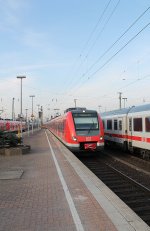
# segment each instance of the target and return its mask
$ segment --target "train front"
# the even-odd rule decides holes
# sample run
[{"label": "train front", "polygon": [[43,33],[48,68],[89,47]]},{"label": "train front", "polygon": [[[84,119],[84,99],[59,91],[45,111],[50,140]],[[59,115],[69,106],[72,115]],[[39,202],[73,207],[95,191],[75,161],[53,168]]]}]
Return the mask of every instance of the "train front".
[{"label": "train front", "polygon": [[73,110],[72,112],[72,116],[74,125],[74,129],[72,130],[72,134],[71,134],[74,144],[72,147],[73,151],[99,151],[103,149],[104,145],[104,133],[102,121],[100,117],[96,111],[92,110]]}]

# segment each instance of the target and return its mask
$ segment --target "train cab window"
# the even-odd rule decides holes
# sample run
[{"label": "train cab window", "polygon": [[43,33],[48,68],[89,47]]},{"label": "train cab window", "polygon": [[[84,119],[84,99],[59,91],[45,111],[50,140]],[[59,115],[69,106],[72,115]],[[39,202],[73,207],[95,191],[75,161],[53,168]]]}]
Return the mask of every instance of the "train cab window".
[{"label": "train cab window", "polygon": [[112,130],[112,120],[107,120],[107,130]]},{"label": "train cab window", "polygon": [[140,132],[141,130],[142,132],[142,118],[134,118],[133,121],[133,127],[134,131]]},{"label": "train cab window", "polygon": [[92,130],[98,130],[99,128],[97,113],[73,113],[73,116],[76,130],[89,130],[90,128],[90,132]]},{"label": "train cab window", "polygon": [[114,120],[114,130],[118,130],[118,121],[116,120]]},{"label": "train cab window", "polygon": [[145,120],[145,130],[146,132],[150,132],[150,117],[146,117]]}]

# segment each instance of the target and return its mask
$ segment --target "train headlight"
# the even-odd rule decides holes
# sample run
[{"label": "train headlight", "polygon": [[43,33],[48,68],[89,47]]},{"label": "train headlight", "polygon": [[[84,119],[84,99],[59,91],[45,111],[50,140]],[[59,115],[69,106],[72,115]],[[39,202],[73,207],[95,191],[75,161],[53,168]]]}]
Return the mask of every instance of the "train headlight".
[{"label": "train headlight", "polygon": [[103,136],[100,136],[100,140],[103,140]]},{"label": "train headlight", "polygon": [[74,136],[72,136],[72,139],[75,141],[77,141],[77,138]]}]

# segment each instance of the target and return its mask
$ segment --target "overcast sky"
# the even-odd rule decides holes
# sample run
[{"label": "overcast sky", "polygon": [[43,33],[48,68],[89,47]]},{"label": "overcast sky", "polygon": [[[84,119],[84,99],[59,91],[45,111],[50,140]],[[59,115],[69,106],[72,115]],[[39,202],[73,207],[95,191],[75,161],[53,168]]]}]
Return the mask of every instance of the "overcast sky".
[{"label": "overcast sky", "polygon": [[20,97],[21,81],[15,77],[20,76],[27,76],[22,82],[23,114],[27,108],[29,117],[31,114],[32,103],[30,95],[35,95],[34,100],[34,114],[36,115],[38,108],[38,104],[43,107],[45,117],[54,114],[55,109],[59,109],[61,113],[67,108],[76,106],[80,106],[103,111],[115,109],[119,107],[119,92],[122,92],[122,97],[127,99],[122,100],[122,107],[150,103],[150,0],[77,0],[19,0],[0,0],[0,35],[1,39],[0,46],[0,110],[4,109],[3,116],[11,118],[12,108],[12,99],[15,98],[15,114],[20,113]]}]

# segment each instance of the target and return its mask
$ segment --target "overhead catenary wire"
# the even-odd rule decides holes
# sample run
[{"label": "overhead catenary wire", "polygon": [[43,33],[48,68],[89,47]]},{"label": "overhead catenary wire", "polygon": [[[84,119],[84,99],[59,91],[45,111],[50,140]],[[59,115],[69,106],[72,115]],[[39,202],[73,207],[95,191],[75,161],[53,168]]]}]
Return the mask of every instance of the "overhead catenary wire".
[{"label": "overhead catenary wire", "polygon": [[89,76],[88,79],[89,79],[93,76],[104,67],[119,53],[130,43],[142,32],[150,25],[150,23],[147,24],[135,35],[124,45],[113,55],[100,67]]},{"label": "overhead catenary wire", "polygon": [[130,86],[134,84],[147,78],[150,78],[150,74],[146,74],[148,75],[145,75],[142,77],[138,79],[133,80],[129,83],[124,85],[123,87],[119,88],[116,89],[110,92],[109,93],[109,94],[102,95],[97,97],[94,97],[94,99],[96,99],[100,97],[104,97],[102,98],[107,97],[111,95],[114,95],[114,92],[117,92],[122,91],[123,93],[123,89],[125,89]]},{"label": "overhead catenary wire", "polygon": [[109,0],[104,9],[97,22],[89,36],[89,37],[86,43],[85,44],[85,45],[81,51],[81,54],[83,52],[89,43],[91,39],[99,24],[101,22],[104,15],[109,6],[112,1],[113,0]]},{"label": "overhead catenary wire", "polygon": [[[87,47],[93,36],[93,35],[95,32],[98,26],[101,22],[104,16],[104,15],[106,12],[112,1],[113,0],[109,0],[105,7],[104,8],[104,9],[101,14],[97,22],[96,23],[96,24],[93,29],[88,38],[84,46],[81,51],[79,56],[78,56],[76,60],[73,64],[72,66],[75,66],[78,61],[80,61],[80,63],[78,67],[76,68],[75,72],[77,73],[81,67],[84,61],[81,60],[82,54]],[[71,80],[69,79],[68,87],[73,81],[73,78],[71,78]],[[67,80],[66,83],[67,85]]]},{"label": "overhead catenary wire", "polygon": [[[122,47],[113,55],[100,67],[98,67],[100,68],[95,71],[97,72],[93,72],[92,75],[88,76],[88,80],[87,78],[86,81],[84,82],[86,82],[94,75],[100,70],[108,63],[120,52],[135,38],[145,29],[146,29],[147,26],[148,27],[150,23],[149,22],[146,26],[134,36]],[[118,41],[117,40],[105,51],[108,52],[108,51],[111,47],[112,46],[116,45],[114,44],[116,43],[121,39],[125,33],[126,33],[131,29],[133,25],[135,25],[138,20],[139,22],[139,19],[143,17],[146,12],[150,9],[150,7],[149,7],[134,21],[128,28],[118,39]]]},{"label": "overhead catenary wire", "polygon": [[[134,20],[132,24],[119,36],[115,42],[113,42],[113,44],[107,49],[106,50],[94,63],[90,66],[86,72],[82,74],[78,80],[78,81],[82,81],[80,80],[86,77],[86,76],[100,60],[115,46],[128,31],[130,31],[133,26],[150,10],[150,7],[148,7],[145,11],[140,14],[136,20]],[[109,62],[110,62],[112,58],[116,56],[123,48],[124,50],[123,46],[120,51],[119,51],[106,61],[106,63],[105,63],[99,68],[97,70],[87,77],[87,78],[84,82],[84,83],[77,84],[79,87],[85,83],[86,82],[101,69]],[[126,46],[132,41],[128,41],[128,43],[124,46]],[[134,37],[138,36],[138,35],[140,32],[139,33]],[[130,39],[132,40],[135,38]],[[74,86],[73,87],[74,89]]]},{"label": "overhead catenary wire", "polygon": [[84,76],[99,62],[111,49],[115,46],[126,33],[140,20],[150,9],[150,7],[148,7],[134,22],[124,31],[122,35],[119,36],[118,39],[114,42],[113,43],[99,58],[92,64],[84,74]]},{"label": "overhead catenary wire", "polygon": [[121,90],[128,87],[129,86],[135,84],[137,82],[142,81],[142,80],[150,77],[150,74],[148,74],[144,76],[135,80],[128,84],[127,84],[118,90]]},{"label": "overhead catenary wire", "polygon": [[90,48],[88,52],[89,53],[87,53],[85,58],[87,58],[91,51],[95,45],[98,39],[104,30],[106,26],[115,12],[118,6],[119,6],[120,0],[118,0],[116,4],[111,12],[104,25],[96,38],[94,42]]},{"label": "overhead catenary wire", "polygon": [[[84,59],[80,65],[79,67],[80,69],[80,67],[89,55],[91,51],[95,45],[98,39],[104,30],[106,26],[112,17],[118,6],[120,2],[120,0],[118,0],[116,4],[110,14],[101,30],[93,43],[89,50]],[[80,80],[81,79],[86,75],[83,74],[79,79]],[[78,78],[77,80],[75,81],[78,81]]]},{"label": "overhead catenary wire", "polygon": [[[112,1],[113,0],[109,0],[105,7],[96,24],[94,28],[90,34],[90,35],[86,43],[81,52],[83,52],[89,43],[98,26],[101,22],[109,7]],[[66,94],[66,90],[68,93],[72,87],[73,86],[75,86],[77,81],[80,81],[76,78],[71,78],[70,80],[69,78],[69,82],[68,85],[66,81],[67,86],[65,87],[66,89],[63,93],[62,91],[62,95],[64,95],[63,99],[64,98]],[[113,8],[113,9],[109,15],[104,26],[103,25],[103,30],[101,30],[101,34],[102,33],[108,22],[114,13],[116,9],[119,4],[120,0],[117,0],[117,5],[116,3],[114,7]],[[83,63],[82,59],[81,61],[77,69],[76,70],[76,74],[79,71]],[[80,52],[80,57],[79,55],[78,59],[80,58],[81,60],[82,56]],[[64,101],[60,104],[62,105],[65,100],[62,100]],[[77,59],[76,63],[78,61]],[[72,73],[71,74],[72,76]]]},{"label": "overhead catenary wire", "polygon": [[[107,19],[102,29],[99,34],[99,35],[102,34],[102,33],[104,30],[106,26],[110,20],[117,8],[120,2],[120,0],[118,0],[116,4],[115,5],[107,18]],[[68,88],[70,87],[71,89],[85,76],[83,76],[79,78],[72,78]],[[110,0],[109,2],[105,8],[102,14],[103,15],[106,10],[111,2]],[[82,60],[78,69],[79,70],[81,66],[85,60],[83,60],[83,62]],[[69,92],[71,90],[69,89],[67,90],[65,90]],[[97,40],[93,43],[95,44]],[[99,21],[100,23],[100,20]],[[98,37],[97,38],[98,40]]]},{"label": "overhead catenary wire", "polygon": [[[96,70],[90,75],[88,76],[86,80],[82,83],[82,86],[98,72],[104,68],[114,57],[118,54],[128,45],[141,33],[150,25],[150,23],[147,24],[135,35],[124,45],[114,54],[103,64]],[[78,90],[81,86],[81,83],[79,87],[78,85]]]}]

